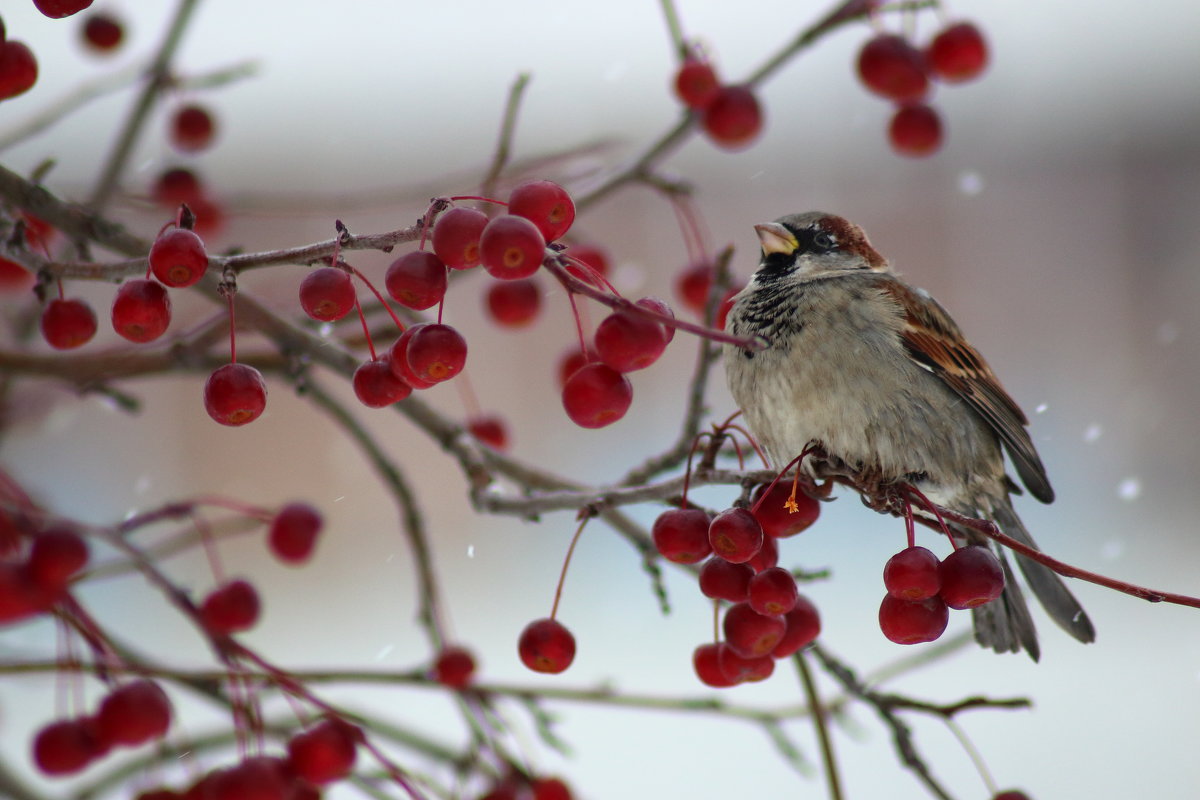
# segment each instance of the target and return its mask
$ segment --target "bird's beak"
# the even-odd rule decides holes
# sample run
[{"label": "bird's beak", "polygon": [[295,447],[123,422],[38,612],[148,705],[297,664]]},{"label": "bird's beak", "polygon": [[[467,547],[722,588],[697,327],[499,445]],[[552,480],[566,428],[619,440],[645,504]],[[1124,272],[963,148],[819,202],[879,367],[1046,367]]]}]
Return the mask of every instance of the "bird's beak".
[{"label": "bird's beak", "polygon": [[764,255],[778,254],[791,255],[798,249],[799,243],[795,236],[785,227],[778,223],[773,222],[758,224],[754,226],[760,241],[762,250]]}]

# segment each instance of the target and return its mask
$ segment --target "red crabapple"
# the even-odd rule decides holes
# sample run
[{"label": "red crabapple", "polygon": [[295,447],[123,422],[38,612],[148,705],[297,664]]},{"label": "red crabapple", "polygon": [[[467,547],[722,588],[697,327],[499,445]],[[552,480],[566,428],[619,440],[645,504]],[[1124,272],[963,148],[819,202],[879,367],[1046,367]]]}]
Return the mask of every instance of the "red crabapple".
[{"label": "red crabapple", "polygon": [[24,43],[16,40],[10,40],[0,43],[0,100],[17,96],[29,90],[36,83],[38,75],[38,66],[34,54]]},{"label": "red crabapple", "polygon": [[1005,790],[994,795],[990,800],[1031,800],[1029,796],[1025,792],[1018,790]]},{"label": "red crabapple", "polygon": [[814,641],[820,633],[821,625],[819,614],[814,604],[805,595],[800,595],[794,607],[784,615],[785,633],[770,655],[775,658],[783,658],[791,655]]},{"label": "red crabapple", "polygon": [[268,532],[267,541],[270,550],[278,560],[288,564],[300,564],[306,562],[311,556],[323,524],[322,516],[318,510],[305,502],[292,502],[282,507],[273,518]]},{"label": "red crabapple", "polygon": [[589,363],[599,359],[591,349],[586,355],[576,345],[564,353],[560,358],[557,373],[558,383],[560,390],[564,387],[568,379],[576,372]]},{"label": "red crabapple", "polygon": [[693,668],[698,678],[707,685],[716,688],[725,688],[735,685],[736,681],[732,680],[720,669],[719,660],[719,654],[723,644],[708,643],[697,646],[693,653]]},{"label": "red crabapple", "polygon": [[349,272],[333,267],[322,267],[307,273],[300,283],[299,292],[299,303],[309,317],[318,321],[331,322],[342,318],[355,306],[356,294]]},{"label": "red crabapple", "polygon": [[674,89],[677,96],[685,105],[694,110],[702,110],[715,99],[720,89],[720,84],[713,67],[709,61],[690,56],[685,58],[677,72],[674,81]]},{"label": "red crabapple", "polygon": [[691,564],[696,563],[708,556],[711,551],[708,538],[709,519],[707,513],[697,508],[678,508],[665,510],[655,520],[652,527],[652,537],[657,550],[662,556],[675,563]]},{"label": "red crabapple", "polygon": [[507,449],[508,443],[508,434],[506,425],[502,419],[493,415],[487,416],[477,416],[468,421],[467,429],[476,439],[497,451],[503,451]]},{"label": "red crabapple", "polygon": [[786,630],[786,624],[781,616],[769,616],[758,613],[747,603],[736,603],[727,610],[723,623],[723,630],[727,644],[743,657],[750,658],[768,655],[781,641]]},{"label": "red crabapple", "polygon": [[33,616],[47,608],[45,594],[30,578],[27,571],[20,564],[0,561],[0,625],[21,621]]},{"label": "red crabapple", "polygon": [[939,116],[935,110],[927,105],[917,104],[901,106],[895,113],[889,125],[888,136],[894,150],[899,154],[912,157],[921,157],[930,155],[940,148],[943,138],[942,124]]},{"label": "red crabapple", "polygon": [[760,548],[749,560],[744,563],[758,573],[777,565],[779,556],[778,547],[776,539],[764,535]]},{"label": "red crabapple", "polygon": [[462,690],[468,688],[472,680],[476,667],[475,660],[471,652],[463,646],[450,645],[443,648],[438,655],[433,667],[433,678],[446,687]]},{"label": "red crabapple", "polygon": [[576,645],[574,637],[568,629],[556,620],[551,618],[542,618],[529,623],[520,634],[518,645],[519,655],[524,665],[535,672],[559,674],[569,667],[575,657]]},{"label": "red crabapple", "polygon": [[878,617],[881,630],[890,641],[900,644],[913,644],[932,641],[940,637],[948,623],[948,610],[946,604],[937,596],[918,601],[908,601],[886,594],[881,604]]},{"label": "red crabapple", "polygon": [[477,266],[480,262],[480,238],[489,221],[487,216],[481,211],[463,207],[454,207],[442,213],[434,224],[431,239],[431,245],[434,252],[445,265],[452,269],[467,269]]},{"label": "red crabapple", "polygon": [[779,480],[768,491],[767,484],[760,485],[753,494],[752,512],[763,528],[765,534],[774,538],[783,538],[795,535],[805,530],[815,522],[820,513],[820,502],[801,491],[796,491],[795,500],[798,510],[794,512],[789,511],[785,505],[792,492],[790,481]]},{"label": "red crabapple", "polygon": [[961,22],[948,26],[938,33],[926,48],[925,53],[927,64],[935,77],[948,83],[958,83],[968,81],[978,77],[985,70],[988,60],[988,50],[987,45],[979,29],[971,22]]},{"label": "red crabapple", "polygon": [[211,592],[204,600],[199,609],[200,617],[206,629],[214,635],[229,634],[247,630],[255,625],[258,619],[261,605],[257,591],[248,581],[239,579],[224,584]]},{"label": "red crabapple", "polygon": [[907,548],[892,556],[885,565],[883,575],[885,586],[890,595],[904,600],[917,601],[936,595],[940,587],[939,568],[939,561],[936,555],[924,547],[913,546]]},{"label": "red crabapple", "polygon": [[723,86],[702,111],[702,126],[710,138],[719,146],[725,149],[739,149],[749,145],[761,132],[763,125],[763,115],[755,95],[749,88],[740,86]]},{"label": "red crabapple", "polygon": [[193,230],[171,227],[160,233],[152,245],[148,258],[152,272],[163,284],[175,288],[183,288],[193,285],[203,277],[208,265],[208,258],[201,238]]},{"label": "red crabapple", "polygon": [[596,350],[601,361],[619,372],[625,373],[646,368],[654,363],[665,349],[667,342],[664,326],[648,317],[625,311],[615,311],[607,316],[597,327],[593,339]]},{"label": "red crabapple", "polygon": [[541,305],[541,292],[538,284],[533,278],[493,282],[488,288],[485,298],[486,307],[492,320],[498,324],[508,327],[522,327],[536,319]]},{"label": "red crabapple", "polygon": [[61,591],[76,573],[83,569],[89,558],[89,551],[86,541],[76,532],[67,528],[56,528],[43,531],[33,538],[25,566],[27,578],[45,592],[53,596]]},{"label": "red crabapple", "polygon": [[503,280],[511,280],[530,277],[539,269],[545,256],[545,239],[535,224],[525,217],[510,215],[502,215],[491,220],[483,230],[479,243],[480,260],[485,270],[494,277]]},{"label": "red crabapple", "polygon": [[713,265],[706,263],[699,263],[687,267],[676,276],[675,285],[675,291],[685,306],[697,314],[703,314],[708,298],[713,276]]},{"label": "red crabapple", "polygon": [[998,558],[985,546],[973,545],[959,548],[945,558],[937,569],[941,584],[938,594],[945,603],[952,608],[959,609],[973,608],[998,598],[1003,591],[1005,583],[1004,573]]},{"label": "red crabapple", "polygon": [[158,684],[151,680],[139,679],[126,684],[109,693],[101,702],[96,715],[96,728],[102,740],[113,745],[135,746],[165,736],[171,722],[171,704],[166,694]]},{"label": "red crabapple", "polygon": [[[647,296],[635,301],[635,305],[669,319],[674,320],[675,316],[673,309],[664,301],[659,298],[651,296]],[[664,323],[658,323],[663,327],[666,339],[668,344],[673,340],[676,330],[674,326]]]},{"label": "red crabapple", "polygon": [[99,53],[108,53],[119,46],[123,37],[123,28],[119,21],[110,14],[101,12],[90,15],[85,22],[82,32],[84,43],[92,50]]},{"label": "red crabapple", "polygon": [[137,343],[151,342],[161,336],[169,326],[171,315],[171,303],[166,289],[159,282],[147,279],[134,279],[122,283],[115,294],[111,309],[111,320],[114,330],[125,339]]},{"label": "red crabapple", "polygon": [[763,615],[784,615],[796,605],[799,595],[795,579],[787,570],[773,565],[757,573],[751,580],[748,587],[748,601],[751,608]]},{"label": "red crabapple", "polygon": [[467,342],[450,324],[432,323],[423,326],[413,334],[408,344],[405,354],[409,368],[419,379],[432,383],[439,383],[455,377],[464,368],[467,355]]},{"label": "red crabapple", "polygon": [[763,546],[763,531],[761,526],[747,509],[734,507],[721,512],[711,522],[709,528],[709,541],[714,553],[732,563],[743,563],[749,561]]},{"label": "red crabapple", "polygon": [[545,180],[536,180],[523,183],[513,189],[508,199],[508,213],[531,220],[538,229],[546,242],[552,242],[560,238],[569,229],[575,218],[575,206],[569,195],[563,187],[551,181]]},{"label": "red crabapple", "polygon": [[432,307],[443,299],[447,286],[447,268],[445,263],[433,253],[426,251],[413,251],[399,257],[389,267],[385,275],[385,287],[390,296],[404,306],[417,310],[422,310]]},{"label": "red crabapple", "polygon": [[600,428],[616,422],[624,416],[632,401],[632,387],[625,376],[602,363],[590,363],[577,370],[563,383],[562,402],[567,415],[575,424],[585,428]]},{"label": "red crabapple", "polygon": [[240,426],[256,420],[264,411],[267,391],[264,379],[257,369],[241,363],[230,363],[218,368],[207,379],[204,389],[204,405],[209,416],[220,424],[231,426]]},{"label": "red crabapple", "polygon": [[530,783],[530,789],[532,793],[532,800],[572,800],[572,795],[568,787],[561,779],[554,777],[544,777],[533,779]]},{"label": "red crabapple", "polygon": [[170,138],[175,147],[185,152],[193,152],[205,149],[211,144],[215,134],[215,124],[211,114],[205,109],[196,105],[187,105],[177,110],[171,119]]},{"label": "red crabapple", "polygon": [[859,76],[869,90],[885,98],[900,102],[920,101],[927,93],[929,88],[927,69],[922,53],[901,36],[896,34],[880,34],[867,41],[860,51],[857,64]]},{"label": "red crabapple", "polygon": [[199,199],[203,197],[204,191],[201,181],[192,170],[181,167],[172,167],[160,174],[151,190],[153,198],[159,203],[166,206],[176,206],[185,203],[192,207]]},{"label": "red crabapple", "polygon": [[755,575],[754,570],[746,564],[734,564],[714,555],[707,560],[701,568],[698,578],[699,588],[705,596],[716,599],[722,599],[734,603],[747,601],[750,581]]},{"label": "red crabapple", "polygon": [[34,763],[43,774],[54,776],[66,775],[80,771],[95,759],[104,749],[95,735],[91,721],[85,718],[76,718],[52,722],[40,729],[35,736],[32,747]]},{"label": "red crabapple", "polygon": [[774,665],[773,659],[768,655],[747,658],[738,654],[736,650],[727,643],[722,643],[718,648],[717,659],[719,668],[726,677],[735,683],[754,682],[766,679],[773,673]]},{"label": "red crabapple", "polygon": [[290,772],[311,783],[319,786],[346,777],[352,769],[356,759],[358,742],[362,739],[362,732],[355,726],[340,719],[327,717],[305,730],[293,735],[287,744],[287,766]]},{"label": "red crabapple", "polygon": [[35,6],[44,16],[55,19],[70,16],[89,7],[94,0],[33,0]]},{"label": "red crabapple", "polygon": [[387,353],[382,356],[364,362],[357,367],[352,377],[352,385],[356,396],[361,403],[370,408],[382,408],[393,404],[408,397],[414,388],[398,375],[394,369],[392,357]]},{"label": "red crabapple", "polygon": [[79,299],[54,298],[47,303],[41,315],[40,327],[44,340],[56,349],[71,349],[79,347],[88,342],[94,335],[98,326],[95,314],[87,303]]},{"label": "red crabapple", "polygon": [[434,382],[425,380],[416,375],[409,364],[407,357],[408,348],[414,335],[430,323],[418,323],[408,327],[391,347],[388,353],[387,359],[395,376],[403,381],[413,389],[420,390],[426,389],[434,385]]},{"label": "red crabapple", "polygon": [[254,756],[246,758],[238,764],[215,771],[206,782],[206,792],[201,792],[199,796],[205,800],[290,800],[292,781],[288,765],[280,757]]}]

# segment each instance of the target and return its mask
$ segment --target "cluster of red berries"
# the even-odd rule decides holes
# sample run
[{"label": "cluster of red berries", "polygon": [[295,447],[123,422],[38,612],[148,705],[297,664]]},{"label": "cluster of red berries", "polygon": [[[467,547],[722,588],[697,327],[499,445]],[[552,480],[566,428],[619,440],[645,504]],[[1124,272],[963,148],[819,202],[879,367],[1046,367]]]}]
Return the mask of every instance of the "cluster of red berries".
[{"label": "cluster of red berries", "polygon": [[811,526],[820,514],[819,502],[803,493],[792,494],[785,482],[758,488],[751,508],[733,507],[713,516],[701,509],[686,506],[661,513],[652,526],[652,536],[659,554],[671,561],[690,565],[704,561],[699,573],[699,588],[707,598],[730,603],[722,622],[723,640],[700,645],[693,652],[693,668],[702,682],[712,687],[729,687],[743,682],[763,680],[772,674],[775,660],[788,657],[812,642],[821,631],[817,608],[799,592],[794,575],[778,565],[778,539],[796,535]]},{"label": "cluster of red berries", "polygon": [[757,97],[748,86],[722,84],[711,61],[696,52],[688,52],[674,78],[674,89],[677,96],[688,108],[699,114],[702,129],[713,142],[724,149],[734,150],[746,147],[756,139],[763,127],[763,113]]},{"label": "cluster of red berries", "polygon": [[117,687],[104,697],[94,714],[59,720],[47,724],[35,734],[32,746],[33,760],[38,769],[46,775],[58,776],[76,773],[107,754],[116,746],[135,747],[164,737],[171,722],[171,705],[165,692],[152,680],[138,679]]},{"label": "cluster of red berries", "polygon": [[151,197],[164,208],[175,209],[184,203],[188,206],[195,218],[194,228],[199,235],[208,236],[216,235],[225,221],[223,211],[213,199],[204,183],[194,170],[179,166],[171,166],[161,172],[151,188]]},{"label": "cluster of red berries", "polygon": [[881,630],[888,639],[899,644],[911,644],[932,641],[940,637],[948,623],[948,609],[965,609],[974,608],[998,598],[1003,591],[1005,583],[1003,570],[997,557],[985,546],[972,545],[957,548],[943,560],[924,547],[910,546],[890,558],[886,564],[883,573],[887,593],[881,604],[878,617]]},{"label": "cluster of red berries", "polygon": [[41,527],[17,514],[0,513],[0,625],[21,621],[47,611],[64,598],[71,581],[88,564],[89,550],[83,537],[69,526],[52,525]]},{"label": "cluster of red berries", "polygon": [[508,774],[501,778],[477,800],[570,800],[573,796],[567,784],[558,777],[534,777],[526,775],[515,769],[511,769]]},{"label": "cluster of red berries", "polygon": [[321,800],[323,786],[347,778],[356,762],[358,745],[365,739],[361,729],[338,716],[327,716],[291,737],[286,745],[286,755],[262,755],[247,757],[235,764],[207,772],[186,788],[177,791],[163,787],[145,791],[135,796],[136,800]]},{"label": "cluster of red berries", "polygon": [[978,28],[970,22],[958,22],[944,28],[921,50],[902,35],[881,33],[868,40],[860,51],[857,62],[858,75],[868,90],[898,104],[889,126],[888,136],[894,150],[903,155],[916,157],[930,155],[940,148],[943,138],[942,120],[928,102],[932,79],[951,84],[974,80],[984,71],[988,61],[988,47]]}]

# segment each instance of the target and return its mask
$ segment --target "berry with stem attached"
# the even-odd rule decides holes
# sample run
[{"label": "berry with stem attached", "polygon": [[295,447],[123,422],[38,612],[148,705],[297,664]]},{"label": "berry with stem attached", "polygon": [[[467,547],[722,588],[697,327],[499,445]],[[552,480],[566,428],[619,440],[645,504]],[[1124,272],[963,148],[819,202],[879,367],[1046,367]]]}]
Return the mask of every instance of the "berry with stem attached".
[{"label": "berry with stem attached", "polygon": [[564,188],[556,183],[546,180],[536,180],[523,183],[513,189],[508,200],[508,214],[529,219],[538,229],[546,242],[555,241],[568,231],[575,218],[575,207],[571,198]]},{"label": "berry with stem attached", "polygon": [[727,610],[723,623],[723,630],[727,644],[737,653],[746,659],[768,655],[781,641],[786,630],[786,624],[782,616],[771,616],[760,614],[747,603],[736,603]]},{"label": "berry with stem attached", "polygon": [[200,617],[207,631],[215,635],[230,634],[247,630],[253,627],[258,619],[261,605],[257,591],[248,581],[238,579],[222,585],[211,592],[204,600],[199,609]]},{"label": "berry with stem attached", "polygon": [[408,343],[405,355],[409,367],[418,379],[431,383],[439,383],[453,378],[464,368],[467,355],[467,343],[460,333],[449,325],[438,323],[429,323],[414,333]]},{"label": "berry with stem attached", "polygon": [[267,391],[265,381],[258,370],[248,365],[234,362],[220,367],[209,376],[204,386],[204,404],[208,415],[218,423],[229,426],[240,426],[256,420],[264,411]]},{"label": "berry with stem attached", "polygon": [[709,519],[707,513],[697,508],[667,509],[657,517],[652,527],[652,538],[659,553],[672,562],[688,564],[696,563],[707,557],[711,552],[708,536]]},{"label": "berry with stem attached", "polygon": [[594,429],[613,424],[624,416],[632,402],[632,386],[624,375],[602,363],[590,363],[580,368],[567,379],[563,386],[562,403],[569,418],[580,427]]},{"label": "berry with stem attached", "polygon": [[869,90],[885,98],[899,102],[912,102],[921,100],[929,91],[929,80],[923,54],[902,36],[895,34],[880,34],[869,40],[859,52],[857,67],[860,78]]},{"label": "berry with stem attached", "polygon": [[939,559],[925,547],[913,546],[901,551],[890,558],[885,565],[883,573],[884,583],[889,594],[900,599],[915,601],[923,600],[937,594],[941,584],[939,574]]},{"label": "berry with stem attached", "polygon": [[709,138],[720,147],[731,150],[744,148],[757,138],[763,127],[763,114],[757,99],[752,90],[742,86],[723,86],[703,109],[701,123]]},{"label": "berry with stem attached", "polygon": [[503,326],[515,328],[527,325],[537,318],[541,305],[541,293],[538,283],[532,278],[493,282],[488,288],[485,297],[485,306],[492,320]]},{"label": "berry with stem attached", "polygon": [[47,303],[40,318],[40,327],[44,340],[56,349],[74,349],[90,341],[96,332],[98,325],[95,314],[89,305],[81,299],[72,299],[54,298]]},{"label": "berry with stem attached", "polygon": [[329,322],[341,319],[355,306],[356,294],[351,277],[346,271],[333,267],[321,267],[306,274],[299,287],[299,303],[309,317],[318,321]]},{"label": "berry with stem attached", "polygon": [[576,645],[574,637],[566,627],[553,618],[542,618],[529,623],[523,630],[518,641],[518,649],[520,657],[524,665],[535,672],[559,674],[569,667],[575,657]]},{"label": "berry with stem attached", "polygon": [[940,581],[939,596],[951,608],[960,609],[973,608],[998,598],[1004,590],[1005,581],[1003,569],[997,557],[986,546],[972,545],[959,548],[944,559],[938,568],[938,574]]},{"label": "berry with stem attached", "polygon": [[978,78],[987,66],[989,56],[987,44],[978,28],[972,23],[964,21],[950,25],[938,33],[925,49],[926,61],[935,78],[950,83],[960,83]]},{"label": "berry with stem attached", "polygon": [[886,594],[881,604],[878,617],[881,630],[890,641],[900,644],[913,644],[932,641],[940,637],[948,623],[948,610],[946,604],[937,595],[918,601],[908,601]]},{"label": "berry with stem attached", "polygon": [[595,348],[601,361],[619,372],[625,373],[646,368],[655,362],[666,348],[667,338],[664,326],[650,318],[632,312],[615,311],[604,319],[597,327],[594,336]]},{"label": "berry with stem attached", "polygon": [[750,560],[763,546],[763,531],[761,526],[747,509],[734,507],[721,512],[711,521],[709,529],[709,541],[715,554],[733,563],[744,563]]},{"label": "berry with stem attached", "polygon": [[889,123],[888,136],[894,150],[899,154],[912,157],[921,157],[930,155],[939,149],[943,140],[942,124],[939,115],[932,107],[922,104],[910,104],[899,107]]},{"label": "berry with stem attached", "polygon": [[357,367],[352,377],[352,385],[356,396],[361,403],[370,408],[382,408],[393,404],[408,397],[414,387],[396,374],[391,356],[385,353],[383,356],[364,362]]},{"label": "berry with stem attached", "polygon": [[157,281],[146,279],[134,279],[122,283],[115,294],[111,309],[111,320],[114,330],[125,339],[137,343],[151,342],[161,336],[169,326],[171,318],[171,303],[166,289]]},{"label": "berry with stem attached", "polygon": [[267,541],[269,549],[276,558],[285,563],[294,565],[304,563],[311,557],[318,536],[323,525],[323,519],[319,511],[307,503],[299,502],[292,502],[280,509],[273,518],[268,532]]},{"label": "berry with stem attached", "polygon": [[[772,486],[767,484],[761,485],[754,491],[751,511],[762,526],[765,534],[774,538],[783,538],[795,535],[805,530],[815,522],[820,515],[820,502],[800,490],[793,495],[790,482],[781,479]],[[794,505],[796,510],[789,510],[788,503],[790,499]]]},{"label": "berry with stem attached", "polygon": [[447,286],[447,266],[436,254],[426,251],[414,251],[398,257],[389,267],[385,275],[385,286],[389,295],[403,306],[417,310],[424,310],[440,302],[444,297]]},{"label": "berry with stem attached", "polygon": [[495,278],[506,280],[528,278],[538,270],[545,256],[545,238],[535,223],[524,217],[511,215],[502,215],[491,220],[483,230],[479,243],[480,260],[485,270]]},{"label": "berry with stem attached", "polygon": [[480,240],[484,229],[489,223],[488,217],[481,211],[463,207],[453,207],[441,214],[434,225],[431,238],[431,245],[434,252],[445,265],[452,269],[471,269],[480,263]]},{"label": "berry with stem attached", "polygon": [[171,227],[159,234],[152,246],[148,256],[151,272],[165,285],[175,288],[186,288],[196,283],[203,277],[208,265],[208,259],[202,240],[194,231],[185,228]]}]

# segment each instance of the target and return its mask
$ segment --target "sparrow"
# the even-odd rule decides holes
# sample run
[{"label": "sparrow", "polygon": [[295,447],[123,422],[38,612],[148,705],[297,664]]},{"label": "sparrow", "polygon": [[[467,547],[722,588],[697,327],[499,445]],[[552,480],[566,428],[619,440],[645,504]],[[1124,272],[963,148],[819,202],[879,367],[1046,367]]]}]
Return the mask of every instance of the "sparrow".
[{"label": "sparrow", "polygon": [[[810,448],[799,467],[816,480],[839,474],[882,490],[909,484],[936,504],[967,516],[990,520],[1013,539],[1036,546],[1011,504],[1020,487],[1005,473],[1005,451],[1028,493],[1046,504],[1055,498],[1045,468],[1027,432],[1028,419],[943,307],[924,291],[902,281],[856,225],[839,216],[810,211],[755,226],[763,254],[756,274],[735,297],[726,322],[726,332],[760,342],[762,349],[723,345],[727,383],[749,429],[777,470]],[[1040,651],[1033,619],[1003,551],[979,532],[949,522],[947,532],[958,541],[993,546],[1007,579],[1001,598],[973,609],[976,640],[1000,653],[1024,650],[1036,661]],[[1050,617],[1073,637],[1084,643],[1095,640],[1092,622],[1058,575],[1043,565],[1015,553],[1026,582]],[[929,512],[912,507],[928,520]]]}]

